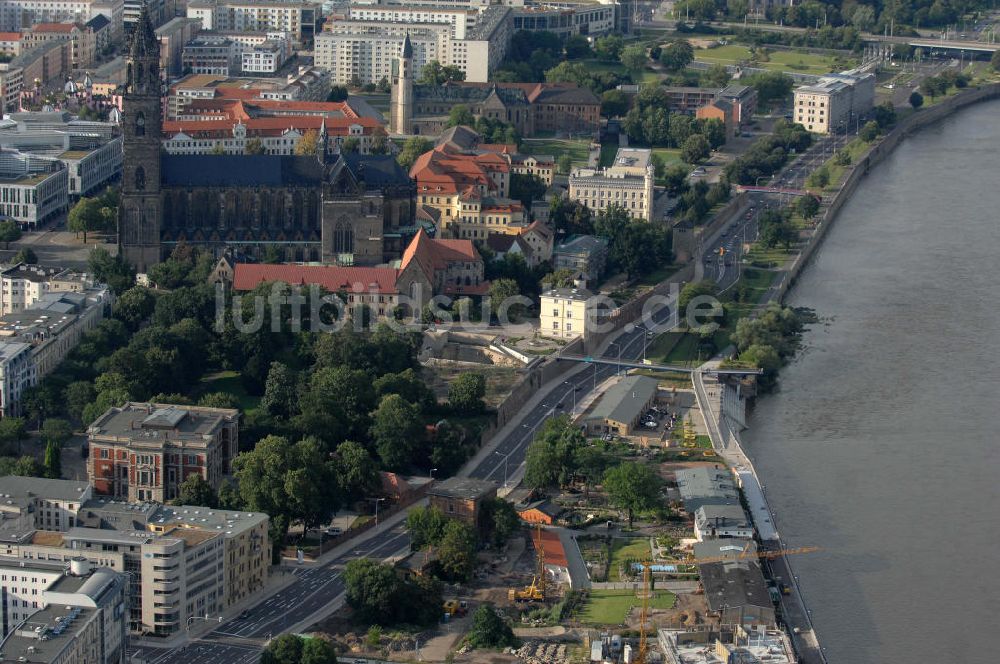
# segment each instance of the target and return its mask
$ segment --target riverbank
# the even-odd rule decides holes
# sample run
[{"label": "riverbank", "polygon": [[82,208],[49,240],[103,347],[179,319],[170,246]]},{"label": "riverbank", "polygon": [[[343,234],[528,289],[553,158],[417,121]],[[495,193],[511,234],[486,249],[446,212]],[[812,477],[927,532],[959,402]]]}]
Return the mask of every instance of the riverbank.
[{"label": "riverbank", "polygon": [[[823,240],[843,206],[866,176],[895,150],[906,137],[947,117],[959,110],[980,102],[1000,98],[1000,84],[994,84],[959,94],[933,107],[916,113],[902,121],[882,139],[873,145],[851,166],[838,191],[834,195],[805,245],[792,260],[776,284],[763,300],[762,305],[770,301],[782,301],[793,286]],[[772,541],[775,545],[766,548],[783,548],[773,511],[768,503],[756,470],[737,432],[723,413],[722,405],[713,408],[713,396],[705,386],[703,373],[700,369],[693,374],[695,392],[716,452],[730,463],[747,500],[750,514],[762,542]],[[827,662],[826,657],[819,643],[788,556],[782,556],[770,562],[772,578],[779,575],[793,589],[790,598],[781,597],[784,618],[802,662]],[[727,387],[719,384],[720,395]]]}]

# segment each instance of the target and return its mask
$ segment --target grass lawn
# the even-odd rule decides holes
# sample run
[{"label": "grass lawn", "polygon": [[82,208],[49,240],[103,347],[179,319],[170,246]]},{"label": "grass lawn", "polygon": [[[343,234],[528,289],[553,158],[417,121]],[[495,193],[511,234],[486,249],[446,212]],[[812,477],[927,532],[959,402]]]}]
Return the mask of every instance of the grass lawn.
[{"label": "grass lawn", "polygon": [[615,539],[612,546],[609,573],[609,581],[617,581],[621,580],[619,567],[627,560],[642,561],[650,559],[651,551],[648,539],[640,536],[641,538]]},{"label": "grass lawn", "polygon": [[665,357],[663,363],[671,365],[683,365],[697,363],[699,339],[697,335],[689,333],[685,333],[684,335]]},{"label": "grass lawn", "polygon": [[[835,62],[838,58],[831,56],[800,52],[792,50],[770,50],[768,62],[757,62],[754,66],[773,70],[817,74],[824,74],[837,69]],[[695,60],[712,64],[716,63],[730,65],[745,61],[750,58],[750,52],[748,47],[734,44],[709,49],[697,50],[695,54]]]},{"label": "grass lawn", "polygon": [[390,105],[390,95],[386,93],[364,93],[359,96],[364,98],[373,108],[384,114],[388,113]]},{"label": "grass lawn", "polygon": [[652,153],[659,156],[663,160],[666,167],[669,167],[675,164],[686,164],[680,156],[681,152],[680,149],[674,148],[653,148]]},{"label": "grass lawn", "polygon": [[586,140],[552,139],[535,140],[531,139],[523,139],[520,148],[523,153],[534,155],[548,155],[557,160],[562,154],[569,154],[574,163],[587,164],[589,153],[590,142]]},{"label": "grass lawn", "polygon": [[260,397],[249,395],[244,388],[239,372],[233,371],[223,371],[205,376],[201,379],[196,398],[208,393],[217,392],[223,392],[231,394],[238,400],[240,409],[245,413],[258,407],[260,401]]},{"label": "grass lawn", "polygon": [[[632,590],[594,589],[590,591],[586,606],[581,616],[581,622],[597,625],[618,625],[625,621],[629,611],[633,607],[641,607],[642,599]],[[662,590],[656,590],[649,602],[650,607],[656,609],[669,609],[674,606],[676,598],[672,593]]]},{"label": "grass lawn", "polygon": [[611,166],[615,156],[619,147],[619,142],[616,140],[607,140],[601,144],[600,158],[599,165],[603,167]]},{"label": "grass lawn", "polygon": [[659,268],[642,277],[637,280],[637,285],[642,286],[654,286],[669,277],[677,271],[680,267],[673,265],[664,265]]}]

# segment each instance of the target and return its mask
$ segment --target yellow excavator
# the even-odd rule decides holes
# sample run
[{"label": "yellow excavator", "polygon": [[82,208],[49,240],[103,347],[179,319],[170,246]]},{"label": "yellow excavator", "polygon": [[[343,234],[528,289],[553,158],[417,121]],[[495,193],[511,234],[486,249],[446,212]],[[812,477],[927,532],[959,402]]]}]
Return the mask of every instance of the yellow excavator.
[{"label": "yellow excavator", "polygon": [[530,585],[527,586],[522,589],[511,588],[508,592],[508,597],[509,601],[544,601],[546,594],[546,576],[544,558],[544,548],[541,536],[541,529],[539,524],[536,528],[536,553],[537,557],[536,568],[536,572]]}]

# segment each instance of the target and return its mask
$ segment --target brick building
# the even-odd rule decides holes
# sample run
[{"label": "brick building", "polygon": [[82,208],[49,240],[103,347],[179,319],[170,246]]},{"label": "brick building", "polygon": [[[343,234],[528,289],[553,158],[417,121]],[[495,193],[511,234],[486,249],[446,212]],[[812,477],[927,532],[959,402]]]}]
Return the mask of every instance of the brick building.
[{"label": "brick building", "polygon": [[480,512],[483,502],[497,497],[497,483],[487,480],[454,477],[433,485],[428,491],[430,506],[438,509],[450,518],[458,519],[474,527],[478,527]]},{"label": "brick building", "polygon": [[213,488],[218,489],[224,476],[232,471],[232,462],[238,451],[238,410],[162,404],[128,402],[124,406],[109,409],[88,428],[89,451],[88,478],[97,493],[135,501],[166,502],[178,496],[179,485],[190,475],[199,473]]}]

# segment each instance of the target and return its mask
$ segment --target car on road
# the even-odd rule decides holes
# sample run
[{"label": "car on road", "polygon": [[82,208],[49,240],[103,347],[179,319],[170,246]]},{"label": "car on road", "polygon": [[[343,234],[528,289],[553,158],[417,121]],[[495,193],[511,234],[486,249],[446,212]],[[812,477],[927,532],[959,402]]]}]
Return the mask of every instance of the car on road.
[{"label": "car on road", "polygon": [[326,535],[330,537],[336,537],[344,533],[341,527],[330,527],[325,530]]}]

